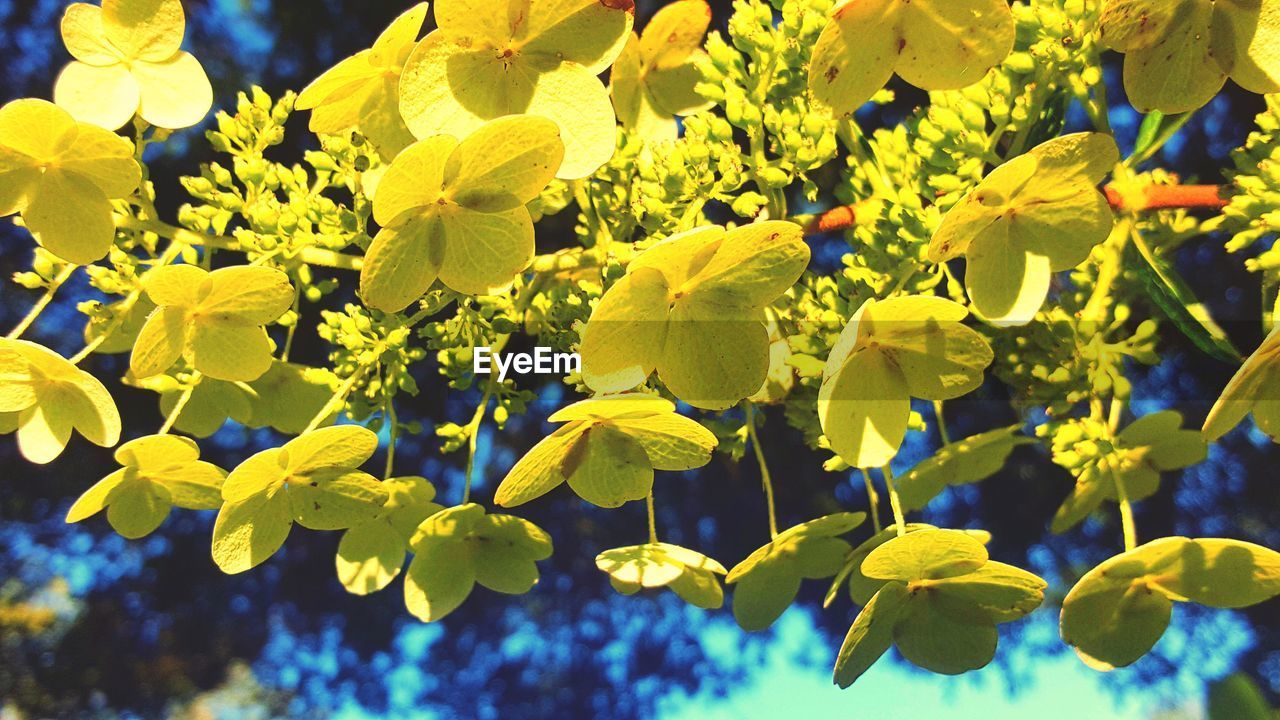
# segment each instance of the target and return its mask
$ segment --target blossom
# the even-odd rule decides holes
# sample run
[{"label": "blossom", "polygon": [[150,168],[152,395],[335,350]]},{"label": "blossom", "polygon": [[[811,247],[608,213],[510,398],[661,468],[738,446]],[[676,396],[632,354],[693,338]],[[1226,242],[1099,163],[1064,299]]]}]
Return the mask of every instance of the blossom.
[{"label": "blossom", "polygon": [[199,123],[212,107],[212,88],[203,68],[195,57],[180,49],[186,20],[180,0],[104,0],[101,7],[79,2],[68,6],[60,25],[65,46],[75,59],[63,69],[55,84],[54,101],[81,121],[92,123],[112,131],[120,128],[136,115],[154,126],[177,130]]},{"label": "blossom", "polygon": [[33,463],[46,464],[57,458],[66,447],[74,430],[98,446],[109,447],[118,443],[121,430],[121,420],[113,399],[101,382],[55,353],[35,343],[21,340],[0,339],[0,432],[17,432],[18,445],[23,456]]},{"label": "blossom", "polygon": [[111,248],[115,234],[110,199],[126,197],[136,189],[142,177],[129,141],[91,125],[77,122],[69,113],[53,104],[39,99],[20,99],[0,107],[0,216],[21,213],[24,223],[40,245],[66,262],[88,264],[103,258]]}]

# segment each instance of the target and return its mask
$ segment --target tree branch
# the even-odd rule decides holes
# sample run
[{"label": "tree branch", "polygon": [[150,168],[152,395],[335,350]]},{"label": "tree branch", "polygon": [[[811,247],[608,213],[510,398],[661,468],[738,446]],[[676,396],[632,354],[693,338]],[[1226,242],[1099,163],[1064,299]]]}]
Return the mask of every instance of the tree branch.
[{"label": "tree branch", "polygon": [[[1219,210],[1230,203],[1224,196],[1224,187],[1216,185],[1148,185],[1135,192],[1125,191],[1114,185],[1104,187],[1104,192],[1112,208],[1118,211],[1137,212],[1166,209],[1196,209]],[[857,204],[837,207],[816,215],[796,219],[803,220],[806,236],[849,229],[859,224]]]}]

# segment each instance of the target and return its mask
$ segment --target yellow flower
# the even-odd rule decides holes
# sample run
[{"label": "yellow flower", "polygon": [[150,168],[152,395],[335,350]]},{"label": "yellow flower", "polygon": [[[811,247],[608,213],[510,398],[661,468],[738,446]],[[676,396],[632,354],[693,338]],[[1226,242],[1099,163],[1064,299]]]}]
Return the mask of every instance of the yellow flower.
[{"label": "yellow flower", "polygon": [[110,199],[127,197],[140,183],[140,172],[129,141],[94,126],[77,122],[66,111],[44,100],[26,99],[13,101],[0,108],[0,217],[21,212],[24,222],[40,245],[66,262],[87,264],[103,258],[113,245],[115,231]]},{"label": "yellow flower", "polygon": [[313,111],[308,128],[317,134],[337,134],[354,128],[367,137],[388,161],[415,140],[401,117],[399,109],[399,80],[406,61],[416,42],[428,9],[428,3],[420,3],[399,16],[378,38],[370,49],[363,50],[343,60],[307,86],[297,97],[296,109]]},{"label": "yellow flower", "polygon": [[186,23],[180,0],[103,0],[102,7],[81,3],[69,5],[60,24],[64,43],[75,60],[66,66],[58,78],[54,92],[55,102],[81,121],[93,123],[109,130],[119,129],[137,114],[153,126],[169,129],[187,128],[203,120],[212,105],[212,88],[203,68],[195,57],[180,49]]},{"label": "yellow flower", "polygon": [[400,85],[401,112],[411,133],[424,140],[440,134],[465,137],[488,121],[511,114],[538,115],[558,123],[566,152],[556,177],[578,180],[591,174],[612,157],[616,141],[616,115],[607,90],[597,76],[610,67],[630,36],[634,11],[633,0],[516,0],[496,6],[488,0],[446,0],[435,3],[437,28],[418,43],[406,62]]},{"label": "yellow flower", "polygon": [[701,77],[695,63],[706,54],[700,47],[712,16],[710,6],[703,0],[678,0],[663,7],[651,18],[641,37],[633,32],[610,72],[611,94],[619,119],[626,128],[635,130],[648,140],[676,140],[678,132],[675,116],[685,116],[712,106],[693,89]]},{"label": "yellow flower", "polygon": [[113,399],[101,382],[51,351],[37,344],[20,340],[0,339],[0,433],[16,431],[20,451],[31,463],[46,464],[57,458],[65,448],[74,429],[98,446],[109,447],[118,443],[121,430],[121,420]]},{"label": "yellow flower", "polygon": [[211,378],[233,382],[256,381],[271,368],[273,361],[271,342],[263,326],[276,320],[290,308],[294,299],[294,291],[287,276],[278,270],[257,266],[233,266],[209,273],[190,264],[156,268],[143,281],[144,290],[158,308],[148,319],[137,339],[130,364],[135,377],[145,378],[165,372],[181,357],[196,370]]},{"label": "yellow flower", "polygon": [[513,114],[487,123],[460,142],[445,134],[414,143],[398,155],[381,180],[373,204],[373,217],[382,227],[367,251],[360,278],[360,294],[368,306],[387,312],[398,312],[423,295],[437,279],[456,292],[472,295],[492,294],[506,287],[533,261],[535,236],[532,219],[525,205],[538,196],[551,180],[565,153],[557,125],[546,118]]}]

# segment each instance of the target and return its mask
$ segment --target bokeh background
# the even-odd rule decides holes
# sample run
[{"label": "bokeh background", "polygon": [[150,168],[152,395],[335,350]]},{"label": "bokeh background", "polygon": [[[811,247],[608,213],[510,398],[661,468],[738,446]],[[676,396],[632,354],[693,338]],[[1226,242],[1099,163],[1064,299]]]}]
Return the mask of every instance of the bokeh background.
[{"label": "bokeh background", "polygon": [[[372,598],[349,597],[333,577],[337,536],[296,529],[283,551],[246,575],[224,577],[208,558],[213,513],[175,512],[157,534],[136,543],[116,537],[101,518],[70,527],[61,520],[72,500],[102,475],[111,454],[77,439],[61,460],[41,469],[22,462],[10,437],[0,440],[0,718],[774,718],[797,714],[809,720],[920,714],[949,718],[1200,718],[1206,683],[1238,671],[1252,676],[1276,701],[1280,686],[1280,601],[1238,613],[1179,607],[1169,631],[1151,655],[1131,668],[1103,676],[1086,669],[1058,639],[1055,604],[1078,574],[1122,547],[1117,519],[1104,514],[1061,538],[1047,533],[1047,523],[1072,481],[1036,447],[1017,450],[1004,472],[979,486],[951,489],[926,509],[923,520],[945,526],[990,529],[994,558],[1030,568],[1052,583],[1046,607],[1024,622],[1003,626],[1000,651],[991,667],[954,680],[929,675],[889,656],[851,690],[840,692],[829,683],[834,654],[856,610],[844,599],[822,612],[823,582],[806,583],[799,602],[768,632],[747,636],[728,613],[691,609],[669,594],[625,598],[615,595],[592,561],[598,550],[645,539],[643,504],[605,513],[560,492],[527,507],[527,516],[552,532],[557,549],[534,592],[515,599],[481,590],[442,623],[421,625],[404,611],[399,582]],[[300,87],[341,58],[362,48],[409,3],[402,0],[187,0],[188,44],[213,78],[219,108],[256,82],[273,95]],[[1237,537],[1280,548],[1280,504],[1274,447],[1246,423],[1212,449],[1207,463],[1167,477],[1162,493],[1138,506],[1138,527],[1144,539],[1169,534]],[[767,540],[764,504],[755,467],[718,458],[700,472],[660,475],[658,521],[664,539],[698,548],[730,565]],[[66,0],[0,0],[1,99],[50,96],[55,73],[68,58],[56,30]],[[806,449],[780,415],[771,413],[763,436],[773,465],[783,526],[840,509],[865,509],[860,479],[821,471],[822,457]],[[1261,337],[1258,282],[1243,271],[1243,258],[1224,254],[1221,237],[1205,236],[1182,250],[1181,268],[1242,348],[1255,348]],[[1181,131],[1156,162],[1191,179],[1218,183],[1230,150],[1243,142],[1262,101],[1232,88]],[[1177,407],[1196,425],[1233,370],[1196,352],[1168,327],[1161,365],[1135,371],[1135,411]],[[516,458],[549,430],[544,418],[566,399],[555,383],[543,387],[530,413],[499,434],[486,426],[478,459],[478,496],[485,499]],[[198,128],[180,134],[149,157],[166,218],[186,199],[176,181],[213,157]],[[430,359],[415,369],[423,393],[400,410],[402,420],[466,422],[478,397],[443,391]],[[430,434],[399,446],[398,468],[432,478],[447,503],[459,501],[464,457],[441,457]],[[959,437],[1018,420],[998,388],[990,385],[972,398],[947,405],[952,434]],[[83,319],[64,301],[43,316],[32,337],[67,354],[79,349]],[[279,438],[229,425],[204,446],[208,459],[228,467]],[[114,384],[112,389],[135,436],[159,425],[155,397]],[[0,228],[0,274],[7,276],[30,261],[30,239],[6,222]],[[0,328],[12,327],[35,295],[6,282],[0,286]],[[1132,145],[1137,116],[1125,103],[1112,66],[1113,122],[1122,145]],[[297,117],[275,159],[297,159],[316,143]],[[898,461],[903,469],[932,452],[937,439],[915,433]],[[92,369],[104,379],[122,373],[124,358],[92,359]],[[924,98],[905,90],[884,115],[901,117]],[[848,249],[839,238],[828,238],[814,255],[832,260]],[[302,345],[300,360],[323,363],[323,347]],[[723,29],[731,7],[716,1],[715,27]],[[72,286],[66,297],[91,298],[87,285]],[[640,2],[641,20],[659,3]]]}]

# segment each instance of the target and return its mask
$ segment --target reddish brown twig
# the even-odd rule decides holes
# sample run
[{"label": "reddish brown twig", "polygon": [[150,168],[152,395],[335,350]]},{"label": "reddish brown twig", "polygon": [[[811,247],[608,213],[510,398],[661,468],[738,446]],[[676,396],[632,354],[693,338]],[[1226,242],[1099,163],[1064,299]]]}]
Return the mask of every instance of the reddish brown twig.
[{"label": "reddish brown twig", "polygon": [[[1133,193],[1125,193],[1112,184],[1103,189],[1113,209],[1134,212],[1165,209],[1206,209],[1217,210],[1226,206],[1230,201],[1223,196],[1223,187],[1216,185],[1148,185]],[[848,229],[858,224],[857,205],[846,205],[837,207],[817,215],[804,226],[806,234],[811,235]]]}]

